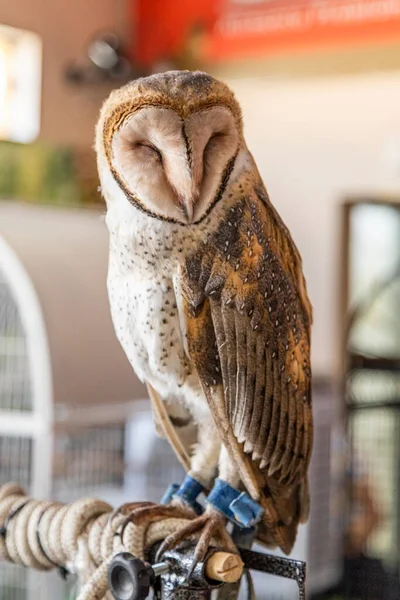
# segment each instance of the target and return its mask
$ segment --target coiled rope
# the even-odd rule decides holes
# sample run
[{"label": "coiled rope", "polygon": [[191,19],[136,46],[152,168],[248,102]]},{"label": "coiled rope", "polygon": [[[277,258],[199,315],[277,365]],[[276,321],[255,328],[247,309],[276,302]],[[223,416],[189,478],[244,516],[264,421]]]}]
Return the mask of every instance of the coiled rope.
[{"label": "coiled rope", "polygon": [[110,505],[99,500],[88,498],[69,504],[47,501],[39,501],[28,497],[21,487],[13,483],[8,483],[0,487],[0,558],[24,566],[44,571],[59,568],[62,572],[76,574],[81,588],[76,600],[101,600],[107,596],[107,569],[114,555],[123,550],[144,560],[147,549],[185,525],[187,521],[183,519],[172,518],[159,521],[148,526],[136,526],[131,523],[124,530],[123,539],[114,533],[122,526],[125,516],[116,515],[111,527],[110,518],[113,510]]}]

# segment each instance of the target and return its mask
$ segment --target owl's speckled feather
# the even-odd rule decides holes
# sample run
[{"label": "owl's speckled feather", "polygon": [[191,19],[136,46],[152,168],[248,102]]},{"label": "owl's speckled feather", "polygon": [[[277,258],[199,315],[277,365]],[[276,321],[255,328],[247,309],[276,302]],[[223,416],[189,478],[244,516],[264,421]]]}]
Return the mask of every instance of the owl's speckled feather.
[{"label": "owl's speckled feather", "polygon": [[[98,126],[96,146],[102,187],[108,204],[107,223],[111,237],[108,285],[112,315],[117,335],[135,371],[168,405],[181,405],[197,426],[197,444],[193,451],[187,446],[191,473],[209,486],[217,474],[233,485],[241,485],[266,509],[258,534],[259,540],[289,552],[295,540],[298,523],[306,520],[308,515],[307,471],[312,447],[310,336],[312,313],[302,272],[301,259],[288,230],[271,204],[253,159],[244,142],[240,107],[228,87],[203,73],[173,72],[139,80],[113,93],[103,107]],[[238,135],[220,175],[210,202],[196,222],[182,223],[149,209],[136,192],[121,181],[113,152],[113,136],[133,114],[148,106],[161,106],[176,111],[183,123],[188,116],[213,106],[224,106],[232,115]],[[195,141],[184,140],[189,151]],[[192,168],[188,151],[188,170]]]},{"label": "owl's speckled feather", "polygon": [[[266,539],[272,535],[284,550],[289,551],[294,542],[298,521],[306,520],[308,513],[306,478],[312,447],[310,340],[311,311],[301,270],[300,258],[288,232],[269,202],[261,181],[255,187],[252,178],[244,177],[235,184],[225,205],[225,215],[210,238],[188,252],[182,274],[188,334],[189,354],[197,369],[225,445],[236,459],[242,481],[265,508]],[[287,514],[286,499],[294,505]],[[301,501],[291,497],[300,493]]]}]

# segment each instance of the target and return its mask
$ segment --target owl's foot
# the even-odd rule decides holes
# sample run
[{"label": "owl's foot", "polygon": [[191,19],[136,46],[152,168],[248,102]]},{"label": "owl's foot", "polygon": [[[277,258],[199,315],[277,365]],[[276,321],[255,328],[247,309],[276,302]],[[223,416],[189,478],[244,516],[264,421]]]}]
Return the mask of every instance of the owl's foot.
[{"label": "owl's foot", "polygon": [[157,553],[156,561],[160,560],[164,552],[175,547],[192,536],[200,533],[196,546],[190,572],[192,573],[199,562],[203,561],[213,541],[217,545],[219,549],[236,554],[238,554],[238,550],[233,542],[226,529],[226,519],[220,512],[211,507],[207,507],[206,512],[200,516],[191,520],[187,525],[167,537],[161,545]]},{"label": "owl's foot", "polygon": [[179,502],[175,502],[167,506],[149,502],[137,502],[125,504],[112,513],[110,518],[111,526],[117,516],[122,515],[126,517],[122,524],[119,534],[122,540],[124,532],[129,523],[138,526],[145,526],[146,528],[155,522],[162,520],[171,518],[186,519],[192,519],[196,518],[196,513],[189,507]]}]

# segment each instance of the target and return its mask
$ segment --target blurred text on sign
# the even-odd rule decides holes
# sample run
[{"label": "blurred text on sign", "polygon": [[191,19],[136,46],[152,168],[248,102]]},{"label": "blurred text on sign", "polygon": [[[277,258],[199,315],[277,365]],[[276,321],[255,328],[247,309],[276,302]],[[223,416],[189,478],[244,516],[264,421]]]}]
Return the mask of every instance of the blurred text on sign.
[{"label": "blurred text on sign", "polygon": [[179,56],[186,53],[196,54],[199,61],[209,62],[242,58],[325,47],[338,47],[364,43],[374,43],[398,38],[400,34],[400,0],[193,0],[189,3],[185,0],[139,0],[137,13],[136,28],[135,58],[142,64],[149,64]]}]

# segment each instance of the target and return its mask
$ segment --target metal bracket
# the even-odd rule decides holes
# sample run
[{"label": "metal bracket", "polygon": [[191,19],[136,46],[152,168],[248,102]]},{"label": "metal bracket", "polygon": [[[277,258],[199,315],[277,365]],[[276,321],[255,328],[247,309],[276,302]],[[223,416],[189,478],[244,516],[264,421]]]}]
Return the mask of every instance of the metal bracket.
[{"label": "metal bracket", "polygon": [[239,548],[241,557],[247,569],[254,570],[286,578],[292,579],[296,581],[299,589],[299,600],[305,600],[306,563],[302,561],[255,552],[244,548]]}]

